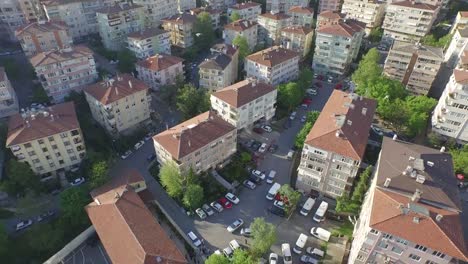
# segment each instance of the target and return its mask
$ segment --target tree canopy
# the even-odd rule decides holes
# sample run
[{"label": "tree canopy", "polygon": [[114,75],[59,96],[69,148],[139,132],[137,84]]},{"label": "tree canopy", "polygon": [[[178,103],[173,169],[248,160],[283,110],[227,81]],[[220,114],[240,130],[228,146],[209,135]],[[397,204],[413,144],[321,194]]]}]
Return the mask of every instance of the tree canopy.
[{"label": "tree canopy", "polygon": [[81,226],[89,222],[88,218],[85,212],[84,208],[91,200],[89,195],[88,190],[86,185],[82,185],[76,187],[65,189],[60,195],[60,205],[62,216],[72,227]]},{"label": "tree canopy", "polygon": [[320,114],[320,112],[316,111],[312,111],[307,113],[307,117],[306,122],[299,132],[296,136],[294,145],[299,149],[303,147],[305,140],[310,131],[318,118]]},{"label": "tree canopy", "polygon": [[248,251],[242,249],[238,249],[234,251],[233,257],[232,264],[255,264],[259,262],[257,260],[256,262],[252,255],[250,255]]},{"label": "tree canopy", "polygon": [[358,93],[364,95],[366,94],[367,84],[377,78],[382,74],[382,70],[378,63],[380,59],[380,54],[376,48],[371,48],[368,52],[362,59],[359,63],[359,65],[355,72],[353,73],[352,78],[353,82],[357,85]]},{"label": "tree canopy", "polygon": [[99,187],[104,184],[109,180],[108,167],[108,165],[106,161],[100,161],[94,163],[91,168],[90,183],[90,187],[93,189]]},{"label": "tree canopy", "polygon": [[194,24],[193,29],[193,33],[194,43],[195,47],[199,50],[205,50],[210,48],[214,42],[215,38],[215,33],[213,28],[210,14],[207,12],[202,12],[196,16],[197,18]]},{"label": "tree canopy", "polygon": [[164,187],[169,195],[170,196],[174,198],[180,197],[183,195],[183,191],[182,180],[179,172],[175,164],[171,162],[165,162],[167,163],[163,164],[160,170],[160,179],[161,183]]},{"label": "tree canopy", "polygon": [[230,22],[233,22],[238,20],[242,18],[241,17],[238,12],[232,12],[230,16]]},{"label": "tree canopy", "polygon": [[250,54],[251,52],[246,38],[240,35],[238,35],[233,39],[232,44],[238,47],[239,51],[239,61],[240,63],[238,64],[242,64],[244,60],[244,58]]},{"label": "tree canopy", "polygon": [[276,228],[273,224],[266,222],[264,218],[255,218],[253,222],[252,222],[250,226],[253,240],[253,243],[251,248],[252,252],[255,256],[260,256],[264,254],[269,251],[271,247],[277,240],[277,233]]},{"label": "tree canopy", "polygon": [[195,184],[189,184],[186,189],[184,193],[183,200],[184,205],[188,208],[192,210],[196,210],[195,209],[200,207],[203,203],[204,197],[204,192],[203,188],[199,185]]},{"label": "tree canopy", "polygon": [[185,119],[189,119],[197,115],[206,111],[210,108],[209,96],[204,89],[196,89],[193,85],[187,84],[183,88],[179,90],[176,100],[176,104],[178,109],[182,114]]},{"label": "tree canopy", "polygon": [[278,97],[277,101],[281,108],[286,109],[290,111],[296,107],[301,101],[304,95],[305,91],[305,90],[300,89],[302,88],[296,83],[294,82],[290,82],[286,84],[280,84],[278,87]]},{"label": "tree canopy", "polygon": [[359,175],[359,179],[355,185],[353,192],[351,196],[345,194],[338,198],[337,199],[336,211],[339,213],[344,213],[359,214],[362,203],[366,192],[367,192],[369,185],[369,181],[371,174],[372,176],[373,167],[369,166]]},{"label": "tree canopy", "polygon": [[8,178],[2,182],[1,186],[3,190],[12,195],[23,194],[29,189],[39,193],[42,185],[40,181],[38,176],[34,174],[30,167],[27,163],[17,161],[11,158],[6,165],[6,174]]},{"label": "tree canopy", "polygon": [[205,264],[229,264],[230,262],[228,258],[223,255],[213,254],[205,261]]},{"label": "tree canopy", "polygon": [[285,205],[285,210],[288,216],[291,216],[295,209],[301,197],[301,194],[297,191],[292,188],[289,184],[285,184],[280,187],[280,188],[278,192],[281,196],[282,199]]},{"label": "tree canopy", "polygon": [[464,145],[463,148],[459,149],[455,149],[450,150],[452,157],[454,165],[454,169],[456,173],[461,173],[465,175],[465,177],[468,177],[468,145]]}]

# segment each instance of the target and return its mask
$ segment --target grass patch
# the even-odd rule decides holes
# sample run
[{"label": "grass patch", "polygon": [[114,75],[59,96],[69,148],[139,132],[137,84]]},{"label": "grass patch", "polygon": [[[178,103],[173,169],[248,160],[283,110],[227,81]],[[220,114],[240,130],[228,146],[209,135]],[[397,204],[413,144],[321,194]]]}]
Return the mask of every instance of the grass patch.
[{"label": "grass patch", "polygon": [[352,237],[354,228],[354,226],[351,222],[347,221],[338,228],[332,230],[332,236],[345,236],[349,238]]},{"label": "grass patch", "polygon": [[14,216],[14,212],[11,211],[3,208],[0,208],[0,219],[5,219],[10,218]]},{"label": "grass patch", "polygon": [[213,201],[214,201],[223,196],[224,196],[227,190],[219,183],[212,177],[207,173],[203,173],[205,174],[200,175],[200,184],[204,189],[204,195],[205,203],[208,204]]},{"label": "grass patch", "polygon": [[248,167],[253,167],[251,155],[246,152],[242,152],[240,153],[236,153],[229,164],[219,171],[219,174],[229,182],[232,183],[235,181],[241,183],[249,177],[249,172],[245,169]]}]

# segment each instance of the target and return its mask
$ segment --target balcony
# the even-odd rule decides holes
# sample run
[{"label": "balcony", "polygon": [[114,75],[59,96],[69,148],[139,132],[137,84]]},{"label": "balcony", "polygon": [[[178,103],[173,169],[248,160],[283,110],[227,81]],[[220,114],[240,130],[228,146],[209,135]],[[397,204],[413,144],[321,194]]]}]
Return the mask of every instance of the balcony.
[{"label": "balcony", "polygon": [[75,144],[78,144],[82,142],[81,138],[74,138],[73,141]]},{"label": "balcony", "polygon": [[307,177],[309,177],[319,182],[321,182],[322,178],[321,175],[322,173],[315,170],[313,170],[303,166],[299,166],[298,170],[298,174],[303,175]]}]

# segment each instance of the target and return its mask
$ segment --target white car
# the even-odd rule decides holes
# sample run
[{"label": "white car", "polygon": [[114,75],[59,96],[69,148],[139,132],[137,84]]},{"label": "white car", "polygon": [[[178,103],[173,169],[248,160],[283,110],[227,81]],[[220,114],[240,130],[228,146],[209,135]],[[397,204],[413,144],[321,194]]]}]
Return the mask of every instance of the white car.
[{"label": "white car", "polygon": [[78,186],[85,182],[85,179],[82,177],[74,179],[72,182],[69,183],[73,186]]},{"label": "white car", "polygon": [[129,157],[132,153],[132,152],[133,151],[129,150],[127,151],[123,154],[121,156],[122,159],[124,160]]},{"label": "white car", "polygon": [[275,253],[271,253],[269,256],[269,264],[277,264],[278,262],[278,255]]},{"label": "white car", "polygon": [[191,240],[194,246],[199,247],[201,245],[201,241],[198,238],[191,230],[189,233],[187,233],[188,236]]},{"label": "white car", "polygon": [[261,128],[266,132],[271,133],[272,132],[272,128],[268,125],[262,125]]},{"label": "white car", "polygon": [[231,193],[227,193],[225,196],[226,200],[227,199],[234,204],[238,204],[240,202],[239,198],[235,196],[235,195]]},{"label": "white car", "polygon": [[135,151],[136,150],[140,149],[144,144],[146,142],[142,140],[142,141],[137,142],[134,146]]},{"label": "white car", "polygon": [[333,77],[331,76],[329,76],[327,80],[329,82],[327,83],[332,83],[333,81]]},{"label": "white car", "polygon": [[274,205],[275,206],[279,208],[284,210],[285,209],[285,205],[283,201],[281,201],[275,200]]},{"label": "white car", "polygon": [[244,223],[244,221],[243,220],[239,218],[240,219],[235,220],[232,224],[227,227],[227,231],[231,233],[232,233],[242,226]]},{"label": "white car", "polygon": [[206,204],[203,204],[202,207],[203,211],[205,211],[205,213],[209,216],[214,215],[215,213],[211,207]]},{"label": "white car", "polygon": [[233,251],[234,251],[240,248],[240,246],[238,242],[234,239],[235,240],[230,241],[229,245]]},{"label": "white car", "polygon": [[211,203],[210,202],[210,206],[214,209],[219,213],[223,211],[223,209],[222,205],[215,201]]},{"label": "white car", "polygon": [[254,190],[256,187],[255,183],[254,183],[249,180],[245,180],[243,183],[244,186],[252,190]]},{"label": "white car", "polygon": [[241,235],[248,237],[250,237],[251,233],[251,231],[250,227],[246,227],[248,228],[242,228],[240,232]]},{"label": "white car", "polygon": [[301,255],[301,259],[300,257],[301,262],[305,263],[318,264],[318,260],[317,260],[314,258],[310,256],[304,255],[302,257]]},{"label": "white car", "polygon": [[296,114],[298,113],[295,112],[293,112],[291,113],[289,118],[291,119],[289,120],[294,120],[296,118]]},{"label": "white car", "polygon": [[308,118],[304,115],[305,116],[302,116],[300,121],[302,122],[300,123],[305,123],[307,119]]},{"label": "white car", "polygon": [[225,248],[224,247],[223,252],[226,257],[226,258],[231,259],[233,256],[233,251],[229,246]]},{"label": "white car", "polygon": [[25,229],[32,225],[33,221],[30,219],[27,220],[19,222],[16,226],[16,231],[21,231],[19,230]]},{"label": "white car", "polygon": [[253,175],[261,179],[262,180],[264,180],[266,176],[265,175],[265,174],[258,170],[252,170],[251,174],[252,172],[252,176]]},{"label": "white car", "polygon": [[258,150],[259,153],[265,153],[267,149],[267,144],[266,143],[262,143],[262,144]]},{"label": "white car", "polygon": [[284,264],[292,264],[292,257],[290,247],[291,246],[287,243],[283,243],[281,247],[282,247],[283,260]]},{"label": "white car", "polygon": [[199,208],[195,210],[196,214],[201,218],[199,219],[203,219],[201,220],[205,219],[207,217],[206,213],[200,208]]}]

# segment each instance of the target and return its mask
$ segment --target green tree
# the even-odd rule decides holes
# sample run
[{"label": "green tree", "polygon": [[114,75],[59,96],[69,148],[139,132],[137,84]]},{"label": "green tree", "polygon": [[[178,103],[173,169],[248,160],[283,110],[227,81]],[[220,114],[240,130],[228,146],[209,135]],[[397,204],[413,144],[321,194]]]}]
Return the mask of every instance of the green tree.
[{"label": "green tree", "polygon": [[375,99],[380,103],[384,100],[392,101],[398,98],[404,98],[407,96],[407,92],[404,86],[399,81],[390,79],[383,76],[379,76],[371,81],[367,82],[367,86],[365,90],[358,88],[358,92],[366,97],[370,98]]},{"label": "green tree", "polygon": [[242,152],[241,155],[241,160],[243,164],[247,164],[247,163],[251,162],[252,158],[252,155],[250,153],[246,152]]},{"label": "green tree", "polygon": [[290,111],[298,105],[301,101],[303,97],[305,92],[300,88],[298,84],[294,82],[291,82],[286,84],[282,84],[278,86],[278,103],[282,108],[288,110],[286,111]]},{"label": "green tree", "polygon": [[302,128],[296,136],[294,145],[299,149],[303,147],[305,140],[310,131],[318,118],[320,114],[320,112],[316,111],[312,111],[307,113],[307,117],[306,122]]},{"label": "green tree", "polygon": [[433,132],[429,132],[427,136],[428,143],[433,147],[439,148],[442,144],[442,140],[441,136],[437,133]]},{"label": "green tree", "polygon": [[283,184],[278,192],[280,194],[283,201],[285,205],[285,210],[288,216],[291,216],[295,209],[301,197],[301,194],[297,191],[292,188],[289,184]]},{"label": "green tree", "polygon": [[409,117],[408,109],[407,109],[405,101],[400,99],[397,99],[393,101],[386,100],[379,104],[377,111],[379,115],[384,121],[386,124],[392,126],[399,134],[405,130],[405,125]]},{"label": "green tree", "polygon": [[425,130],[430,113],[437,103],[435,99],[424,96],[410,96],[406,98],[406,106],[408,110],[409,114],[409,118],[407,124],[407,134],[411,136],[417,135],[421,133]]},{"label": "green tree", "polygon": [[359,63],[359,65],[355,72],[353,73],[352,78],[353,82],[357,85],[357,92],[360,94],[366,94],[365,90],[367,86],[367,84],[377,78],[382,74],[382,70],[378,63],[380,59],[380,54],[376,48],[371,48],[368,52],[362,59]]},{"label": "green tree", "polygon": [[94,189],[95,188],[99,187],[108,181],[109,177],[108,170],[108,165],[106,161],[98,161],[100,162],[96,162],[92,165],[90,179],[90,187]]},{"label": "green tree", "polygon": [[70,228],[82,226],[88,223],[89,221],[84,209],[85,206],[90,203],[90,199],[86,185],[82,185],[76,187],[65,189],[60,195],[60,205],[62,216],[69,224]]},{"label": "green tree", "polygon": [[193,210],[200,207],[203,203],[204,197],[204,193],[203,188],[199,185],[193,184],[189,184],[184,192],[183,203],[187,208]]},{"label": "green tree", "polygon": [[11,242],[9,240],[8,235],[3,224],[0,223],[0,259],[3,259],[3,256],[7,253]]},{"label": "green tree", "polygon": [[27,234],[27,240],[30,247],[34,250],[37,255],[43,255],[44,253],[48,254],[49,252],[57,250],[61,246],[63,246],[63,239],[64,234],[63,230],[59,228],[55,228],[49,223],[42,223],[44,224],[34,225],[31,229]]},{"label": "green tree", "polygon": [[176,78],[175,84],[167,85],[160,87],[160,95],[162,100],[166,102],[170,106],[175,104],[178,92],[184,85],[184,76],[179,74]]},{"label": "green tree", "polygon": [[271,247],[277,240],[277,232],[276,228],[273,224],[266,222],[264,218],[254,218],[254,220],[250,225],[253,241],[251,248],[253,255],[258,257],[264,254],[269,251]]},{"label": "green tree", "polygon": [[34,174],[30,167],[27,163],[17,161],[11,158],[6,165],[6,174],[8,178],[2,184],[2,189],[8,193],[12,195],[20,194],[24,194],[29,188],[37,193],[41,192],[42,185],[40,181],[38,176]]},{"label": "green tree", "polygon": [[119,61],[117,65],[118,70],[123,73],[130,73],[134,71],[135,69],[135,64],[137,60],[137,59],[134,54],[134,53],[127,49],[124,49],[117,54],[117,60]]},{"label": "green tree", "polygon": [[450,154],[451,153],[454,166],[454,169],[456,173],[461,173],[465,175],[466,176],[468,176],[468,145],[464,145],[463,148],[459,149],[454,149],[450,150]]},{"label": "green tree", "polygon": [[210,14],[206,12],[201,12],[197,17],[193,27],[193,33],[194,43],[195,47],[199,50],[206,50],[210,48],[214,42],[215,38],[215,33],[213,28]]},{"label": "green tree", "polygon": [[205,264],[228,264],[230,263],[229,259],[227,259],[224,255],[212,254],[205,262]]},{"label": "green tree", "polygon": [[236,12],[232,12],[230,16],[230,21],[233,22],[241,19],[243,18],[239,15],[240,14]]},{"label": "green tree", "polygon": [[313,78],[313,71],[310,69],[306,67],[300,71],[297,83],[298,83],[299,87],[304,91],[312,86]]},{"label": "green tree", "polygon": [[246,250],[241,249],[238,249],[234,251],[233,256],[232,264],[255,264],[259,262],[255,260]]},{"label": "green tree", "polygon": [[32,100],[37,103],[40,103],[45,104],[50,102],[50,99],[42,85],[38,84],[33,86],[33,93]]},{"label": "green tree", "polygon": [[46,210],[48,203],[50,203],[46,196],[36,194],[32,191],[28,191],[24,196],[18,199],[17,203],[17,207],[16,214],[21,218],[27,218],[38,215],[44,211]]},{"label": "green tree", "polygon": [[451,34],[447,34],[439,38],[434,34],[430,34],[423,37],[421,41],[423,45],[431,46],[436,47],[444,48],[445,47],[449,44],[451,40],[453,35]]},{"label": "green tree", "polygon": [[183,194],[183,189],[181,176],[175,164],[171,162],[168,162],[161,166],[160,172],[159,174],[161,183],[164,187],[169,195],[170,196],[174,198],[178,198],[182,196]]},{"label": "green tree", "polygon": [[192,85],[189,84],[180,89],[178,95],[176,99],[177,103],[176,104],[178,109],[182,114],[185,119],[189,119],[210,109],[209,95],[206,93],[204,89],[197,89]]},{"label": "green tree", "polygon": [[249,55],[251,51],[250,51],[248,43],[246,38],[240,35],[238,35],[233,39],[232,44],[238,47],[239,49],[239,67],[242,63],[243,65],[244,58]]},{"label": "green tree", "polygon": [[379,27],[376,27],[371,30],[369,35],[368,38],[372,43],[376,43],[381,41],[383,34],[383,29]]}]

